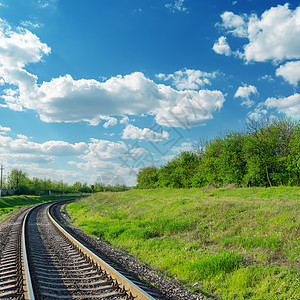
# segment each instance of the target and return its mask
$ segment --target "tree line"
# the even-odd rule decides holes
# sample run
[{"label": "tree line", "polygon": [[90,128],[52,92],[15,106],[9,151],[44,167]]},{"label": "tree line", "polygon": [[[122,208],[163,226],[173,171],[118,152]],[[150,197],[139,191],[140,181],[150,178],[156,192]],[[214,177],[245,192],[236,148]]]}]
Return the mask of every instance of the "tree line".
[{"label": "tree line", "polygon": [[99,192],[110,191],[115,192],[128,190],[128,187],[124,185],[105,185],[102,183],[96,183],[92,185],[88,185],[87,183],[82,183],[78,181],[71,185],[62,181],[54,181],[50,179],[43,179],[35,177],[31,179],[28,177],[27,173],[21,170],[17,169],[13,169],[10,173],[6,175],[1,183],[2,189],[12,189],[14,192],[14,194],[21,195],[40,195],[47,194],[50,190],[52,194],[59,194],[82,193],[86,193]]},{"label": "tree line", "polygon": [[137,188],[177,187],[176,188],[200,187],[211,185],[219,187],[232,184],[235,186],[262,186],[299,185],[300,163],[300,122],[285,118],[273,118],[257,121],[252,120],[248,122],[243,130],[239,131],[231,131],[220,135],[210,140],[199,139],[193,146],[192,151],[182,151],[166,164],[158,168],[154,166],[147,167],[139,170],[137,178]]}]

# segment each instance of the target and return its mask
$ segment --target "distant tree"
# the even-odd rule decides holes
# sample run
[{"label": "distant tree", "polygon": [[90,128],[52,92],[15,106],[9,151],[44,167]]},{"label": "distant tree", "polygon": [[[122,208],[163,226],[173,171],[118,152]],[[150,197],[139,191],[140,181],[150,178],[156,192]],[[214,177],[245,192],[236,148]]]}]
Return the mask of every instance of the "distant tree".
[{"label": "distant tree", "polygon": [[120,192],[129,190],[130,188],[125,185],[121,185],[117,184],[116,185],[112,185],[108,184],[110,185],[105,186],[104,191],[107,192],[107,191],[114,192]]},{"label": "distant tree", "polygon": [[80,192],[80,191],[82,187],[82,183],[78,181],[76,182],[72,185],[73,192],[74,190],[75,194],[76,192]]},{"label": "distant tree", "polygon": [[95,183],[94,186],[94,191],[97,192],[103,192],[105,188],[104,184],[102,183]]},{"label": "distant tree", "polygon": [[209,184],[219,186],[226,184],[234,183],[240,186],[265,186],[288,185],[300,184],[300,123],[287,118],[252,120],[248,122],[245,130],[223,134],[213,139],[206,141],[200,138],[193,144],[193,151],[183,151],[168,162],[159,169],[143,168],[138,175],[138,182],[142,188],[148,188],[151,182],[150,175],[154,176],[156,185],[160,187],[201,187]]},{"label": "distant tree", "polygon": [[17,169],[13,169],[7,176],[7,183],[8,187],[14,187],[15,189],[15,193],[18,194],[30,194],[33,192],[29,187],[30,179],[27,177],[27,173]]}]

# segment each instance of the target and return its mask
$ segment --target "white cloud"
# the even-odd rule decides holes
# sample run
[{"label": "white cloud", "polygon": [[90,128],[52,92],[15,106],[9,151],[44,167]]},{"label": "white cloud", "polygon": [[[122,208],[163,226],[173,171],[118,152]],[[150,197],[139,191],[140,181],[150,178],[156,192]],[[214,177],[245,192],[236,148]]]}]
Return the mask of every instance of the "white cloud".
[{"label": "white cloud", "polygon": [[[45,44],[41,43],[37,36],[26,30],[19,29],[14,33],[6,23],[2,21],[0,29],[0,78],[12,86],[5,90],[2,96],[6,103],[0,105],[18,111],[28,109],[36,111],[43,122],[76,122],[85,121],[92,125],[98,125],[102,120],[106,120],[104,127],[116,125],[117,120],[110,116],[139,115],[155,115],[158,123],[162,125],[187,127],[205,123],[207,119],[212,119],[212,114],[215,110],[220,109],[224,101],[222,93],[218,91],[195,91],[186,89],[196,89],[205,84],[210,84],[209,78],[214,78],[215,74],[186,69],[167,76],[162,74],[161,77],[165,76],[172,80],[178,89],[184,89],[184,91],[178,90],[162,84],[157,84],[140,72],[136,72],[123,76],[119,75],[100,82],[93,79],[85,79],[75,80],[69,75],[54,78],[50,81],[39,84],[37,76],[25,70],[27,64],[40,61],[42,56],[50,53],[50,48]],[[178,120],[184,118],[188,119],[190,125],[185,122],[184,126]],[[169,123],[163,120],[164,111],[170,119]],[[191,103],[196,109],[196,113],[192,113],[190,109]],[[207,105],[208,100],[211,104]],[[182,110],[187,109],[186,113]]]},{"label": "white cloud", "polygon": [[255,108],[254,111],[248,113],[247,115],[249,120],[256,120],[256,121],[260,120],[265,117],[268,113],[268,111],[267,110],[262,108],[261,105],[257,105],[259,106]]},{"label": "white cloud", "polygon": [[171,154],[166,155],[161,158],[165,160],[166,161],[170,161],[177,155],[181,152],[184,151],[191,151],[193,146],[192,143],[188,142],[184,142],[179,146],[177,146],[170,149]]},{"label": "white cloud", "polygon": [[185,70],[181,70],[174,72],[176,73],[165,75],[167,74],[159,74],[155,76],[161,80],[167,81],[171,81],[174,87],[175,86],[178,90],[193,89],[198,89],[206,85],[210,85],[211,83],[210,79],[216,78],[216,72],[211,73],[200,71],[201,70],[183,69]]},{"label": "white cloud", "polygon": [[213,118],[212,113],[221,109],[225,100],[222,92],[218,91],[203,90],[197,91],[182,91],[174,93],[175,92],[169,88],[169,98],[178,98],[175,104],[171,107],[167,105],[162,109],[157,112],[155,119],[158,124],[169,127],[177,127],[188,128],[196,126],[200,126],[205,125],[206,121]]},{"label": "white cloud", "polygon": [[37,2],[39,6],[39,7],[44,8],[49,8],[56,9],[56,2],[57,4],[58,0],[38,0]]},{"label": "white cloud", "polygon": [[250,99],[250,95],[253,94],[258,94],[257,88],[255,86],[251,85],[243,85],[245,86],[240,86],[237,90],[234,96],[234,98],[238,98],[239,97],[243,99],[243,103],[242,101],[241,105],[247,105],[248,107],[252,106],[255,102],[251,100]]},{"label": "white cloud", "polygon": [[193,146],[194,145],[190,142],[184,142],[178,147],[174,147],[170,150],[177,155],[178,154],[183,151],[191,151]]},{"label": "white cloud", "polygon": [[124,116],[120,121],[120,124],[128,124],[129,120],[128,116]]},{"label": "white cloud", "polygon": [[110,127],[111,126],[115,126],[117,123],[117,119],[112,117],[108,117],[107,122],[104,123],[103,127],[106,128]]},{"label": "white cloud", "polygon": [[41,43],[38,37],[34,34],[27,30],[24,30],[19,28],[18,31],[13,31],[9,25],[4,21],[0,18],[0,65],[7,67],[18,68],[23,68],[26,64],[40,61],[44,54],[49,54],[51,50],[45,43]]},{"label": "white cloud", "polygon": [[34,98],[29,101],[24,98],[22,99],[23,105],[27,108],[36,110],[39,114],[42,120],[46,122],[71,122],[86,121],[93,125],[97,125],[101,119],[106,120],[106,115],[136,115],[144,113],[150,113],[152,109],[158,107],[160,99],[165,95],[161,95],[160,87],[141,73],[136,72],[129,75],[113,77],[103,83],[95,80],[75,80],[69,75],[53,79],[49,82],[44,82],[39,88]]},{"label": "white cloud", "polygon": [[28,20],[24,21],[24,20],[20,22],[21,25],[25,27],[40,28],[41,25],[40,25],[36,23],[32,23],[32,22]]},{"label": "white cloud", "polygon": [[241,37],[247,37],[247,24],[245,20],[245,16],[243,16],[235,15],[234,13],[226,11],[221,15],[222,21],[222,22],[221,26],[229,30],[228,32],[233,34],[234,36]]},{"label": "white cloud", "polygon": [[282,98],[269,98],[265,101],[265,105],[269,108],[273,108],[277,109],[278,112],[294,118],[299,119],[300,117],[300,94],[296,93],[295,94],[288,97]]},{"label": "white cloud", "polygon": [[58,169],[49,167],[42,167],[39,165],[39,161],[36,163],[30,163],[30,158],[26,164],[26,158],[23,160],[19,160],[22,162],[13,162],[9,164],[5,164],[5,170],[17,168],[18,169],[25,170],[27,174],[31,177],[44,178],[59,181],[63,180],[63,182],[67,182],[71,184],[77,181],[86,182],[88,177],[82,175],[82,173],[78,171],[62,169]]},{"label": "white cloud", "polygon": [[11,128],[7,127],[4,127],[0,125],[0,135],[6,134],[8,134],[6,133],[11,131]]},{"label": "white cloud", "polygon": [[87,151],[87,147],[86,143],[82,142],[71,144],[67,142],[63,141],[47,141],[40,146],[43,153],[54,156],[65,156],[78,155]]},{"label": "white cloud", "polygon": [[[279,5],[266,10],[259,18],[255,13],[248,16],[244,15],[240,16],[232,13],[233,12],[226,12],[221,16],[223,22],[221,25],[230,33],[238,37],[246,37],[250,43],[244,44],[243,51],[239,56],[243,58],[248,62],[255,61],[263,62],[264,61],[272,60],[276,62],[288,59],[300,59],[300,5],[294,10],[290,10],[288,4],[284,5]],[[228,55],[231,53],[227,50],[229,46],[225,44],[223,52],[222,49],[218,53]],[[221,43],[220,50],[224,43]]]},{"label": "white cloud", "polygon": [[[39,87],[35,82],[35,77],[23,72],[17,72],[14,78],[10,79],[11,72],[7,72],[3,76],[5,80],[9,80],[19,86],[19,91],[15,93],[11,91],[2,97],[6,100],[6,105],[12,109],[19,110],[23,108],[31,109],[37,111],[42,121],[47,122],[73,122],[86,121],[93,125],[97,125],[102,119],[107,120],[107,116],[112,115],[118,116],[131,115],[153,114],[157,116],[163,114],[163,111],[172,112],[169,127],[173,123],[171,119],[182,118],[182,111],[180,111],[180,116],[176,116],[176,109],[180,102],[186,102],[187,95],[190,100],[197,108],[197,114],[192,117],[199,118],[198,123],[205,123],[207,112],[212,119],[211,113],[215,110],[214,101],[218,102],[217,107],[220,108],[219,103],[219,98],[215,99],[210,96],[222,93],[218,91],[199,91],[199,93],[194,91],[178,91],[170,87],[161,84],[157,84],[153,81],[145,77],[143,73],[137,72],[124,76],[119,76],[113,77],[104,82],[100,82],[95,80],[75,80],[69,75],[53,79],[49,82],[43,82]],[[209,100],[204,97],[206,95],[213,102],[208,111],[203,104]],[[17,78],[24,76],[23,82]],[[195,122],[191,122],[191,126],[194,126]],[[203,115],[205,120],[200,120]],[[200,112],[202,106],[204,111]],[[161,120],[158,116],[157,120]],[[109,121],[113,123],[116,121]]]},{"label": "white cloud", "polygon": [[296,86],[300,80],[300,61],[292,61],[290,62],[285,63],[287,64],[281,65],[278,69],[277,67],[276,74],[277,76],[281,76],[292,85]]},{"label": "white cloud", "polygon": [[147,128],[141,129],[130,124],[128,125],[127,125],[123,132],[122,138],[125,139],[139,139],[149,141],[160,141],[164,140],[169,139],[169,133],[165,131],[161,133],[155,132],[154,131]]},{"label": "white cloud", "polygon": [[[132,185],[136,185],[136,176],[139,169],[139,166],[134,167],[136,161],[137,162],[148,153],[144,148],[127,146],[123,141],[117,142],[95,139],[92,138],[88,144],[88,149],[84,154],[79,156],[80,162],[70,161],[69,164],[89,173],[93,170],[92,180],[99,182],[99,177],[105,184],[116,184],[115,180],[122,181],[122,184]],[[132,162],[132,166],[130,166]]]},{"label": "white cloud", "polygon": [[[135,185],[136,175],[139,168],[127,166],[128,161],[133,163],[141,157],[148,153],[144,148],[127,146],[123,141],[117,142],[113,142],[105,140],[92,139],[87,143],[81,142],[72,144],[64,141],[49,141],[42,143],[37,143],[33,142],[26,136],[18,134],[16,139],[4,135],[0,135],[0,161],[8,168],[21,168],[26,170],[30,176],[48,176],[53,179],[60,175],[60,179],[65,178],[68,182],[80,180],[84,182],[87,181],[92,182],[96,179],[95,175],[104,177],[108,174],[116,176],[120,179],[123,175],[124,183],[131,185]],[[52,172],[48,169],[41,168],[39,164],[53,164],[59,158],[66,160],[72,157],[73,160],[69,161],[69,165],[78,168],[72,171],[68,170],[57,170]],[[9,132],[9,128],[1,126],[0,131]],[[106,180],[106,184],[111,183]],[[76,174],[77,178],[72,175]]]},{"label": "white cloud", "polygon": [[[53,164],[55,160],[54,159],[53,157],[44,155],[38,155],[26,153],[1,153],[0,156],[0,160],[5,163],[5,165],[13,163],[17,163],[38,164]],[[7,162],[9,161],[10,163]]]},{"label": "white cloud", "polygon": [[2,153],[9,153],[13,154],[17,153],[37,155],[43,155],[56,157],[60,156],[64,156],[79,155],[84,153],[88,148],[88,147],[84,142],[72,144],[64,141],[48,141],[44,143],[38,144],[40,143],[31,142],[27,136],[21,135],[17,135],[17,139],[13,139],[13,138],[1,135],[0,138],[0,149]]},{"label": "white cloud", "polygon": [[270,82],[274,81],[273,77],[271,75],[265,74],[267,75],[264,75],[258,78],[258,80],[265,80]]},{"label": "white cloud", "polygon": [[141,155],[141,153],[146,153],[146,150],[142,148],[131,148],[126,145],[123,141],[118,142],[114,142],[105,140],[101,140],[93,138],[92,137],[87,145],[88,148],[86,152],[78,157],[81,159],[92,163],[98,161],[109,161],[122,159],[133,160],[137,155]]},{"label": "white cloud", "polygon": [[184,8],[184,0],[174,0],[174,2],[172,3],[168,3],[164,6],[169,9],[174,13],[177,11],[178,12],[186,12],[187,14],[188,10],[185,6]]},{"label": "white cloud", "polygon": [[231,49],[227,41],[225,36],[221,36],[218,40],[213,46],[213,50],[218,54],[223,54],[227,56],[230,56],[232,53]]}]

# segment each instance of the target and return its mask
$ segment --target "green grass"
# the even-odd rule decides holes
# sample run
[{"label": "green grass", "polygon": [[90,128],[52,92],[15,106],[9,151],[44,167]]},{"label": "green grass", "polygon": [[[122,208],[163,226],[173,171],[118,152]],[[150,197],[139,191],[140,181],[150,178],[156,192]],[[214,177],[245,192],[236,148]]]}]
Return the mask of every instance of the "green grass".
[{"label": "green grass", "polygon": [[102,193],[67,206],[67,210],[76,225],[86,232],[122,248],[159,271],[167,277],[176,278],[184,286],[195,292],[203,291],[220,299],[300,299],[299,265],[300,241],[299,237],[300,219],[300,189],[292,187],[277,187],[275,188],[206,189],[177,189],[133,190],[121,193]]},{"label": "green grass", "polygon": [[57,200],[69,199],[78,198],[81,196],[79,195],[74,195],[42,196],[30,196],[23,195],[19,196],[9,196],[1,197],[0,204],[0,222],[2,222],[9,217],[7,214],[18,209],[22,207],[31,205],[41,203]]}]

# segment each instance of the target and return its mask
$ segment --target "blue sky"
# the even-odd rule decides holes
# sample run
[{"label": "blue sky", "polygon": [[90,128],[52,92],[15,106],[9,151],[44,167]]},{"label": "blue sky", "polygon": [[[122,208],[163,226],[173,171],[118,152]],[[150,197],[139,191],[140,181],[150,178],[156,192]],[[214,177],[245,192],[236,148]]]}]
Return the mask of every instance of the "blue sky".
[{"label": "blue sky", "polygon": [[70,183],[80,181],[89,183],[122,184],[134,185],[139,168],[151,165],[161,166],[182,150],[191,149],[193,142],[199,138],[209,139],[228,130],[241,130],[248,120],[283,115],[296,119],[300,118],[300,8],[299,1],[271,1],[249,0],[238,1],[216,0],[207,1],[189,0],[84,0],[0,0],[0,161],[5,167],[4,174],[15,168],[23,169],[31,177],[49,178]]}]

